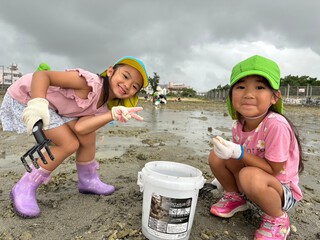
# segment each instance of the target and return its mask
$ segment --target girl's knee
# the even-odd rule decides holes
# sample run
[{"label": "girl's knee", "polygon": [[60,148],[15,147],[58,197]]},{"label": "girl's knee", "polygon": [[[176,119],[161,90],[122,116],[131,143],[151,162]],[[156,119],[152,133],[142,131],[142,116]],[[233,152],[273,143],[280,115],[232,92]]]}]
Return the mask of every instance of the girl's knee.
[{"label": "girl's knee", "polygon": [[223,165],[224,165],[224,160],[222,160],[215,155],[214,151],[211,151],[208,158],[208,162],[210,167],[217,167]]},{"label": "girl's knee", "polygon": [[239,181],[242,187],[245,188],[249,188],[251,189],[256,187],[254,186],[259,186],[261,183],[261,175],[259,169],[258,169],[254,167],[245,167],[241,169],[239,173]]},{"label": "girl's knee", "polygon": [[95,146],[96,140],[96,133],[94,132],[92,133],[91,133],[84,135],[79,136],[79,135],[77,136],[79,141],[79,144],[83,147]]},{"label": "girl's knee", "polygon": [[241,169],[239,173],[239,177],[240,176],[244,178],[251,178],[257,175],[258,174],[257,171],[258,169],[255,167],[245,167]]},{"label": "girl's knee", "polygon": [[71,154],[77,151],[80,146],[80,144],[78,140],[77,139],[73,139],[73,140],[67,142],[61,146],[59,147],[62,147],[66,153],[70,153]]}]

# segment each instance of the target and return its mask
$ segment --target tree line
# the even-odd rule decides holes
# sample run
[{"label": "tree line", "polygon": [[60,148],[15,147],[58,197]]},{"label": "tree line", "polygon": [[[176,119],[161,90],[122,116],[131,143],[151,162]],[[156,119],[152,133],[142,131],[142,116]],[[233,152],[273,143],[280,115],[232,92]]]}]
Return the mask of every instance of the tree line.
[{"label": "tree line", "polygon": [[[320,86],[320,80],[317,79],[306,75],[300,76],[288,75],[280,79],[281,82],[281,86],[289,86],[287,85],[294,86],[308,86],[306,85],[315,86]],[[159,84],[160,78],[160,77],[155,71],[152,78],[149,75],[149,83],[153,91],[153,93],[157,91],[157,88]],[[192,97],[196,96],[196,91],[191,88],[190,88],[181,89],[179,95],[184,97]],[[223,85],[225,86],[218,85],[216,89],[221,89],[225,90],[230,88],[229,84]]]},{"label": "tree line", "polygon": [[[294,86],[308,86],[306,85],[315,86],[320,86],[320,80],[316,79],[318,78],[313,78],[308,76],[302,75],[304,76],[297,76],[289,75],[282,78],[280,80],[280,86],[289,86],[287,85]],[[224,86],[218,85],[216,89],[229,89],[231,85],[227,84]]]}]

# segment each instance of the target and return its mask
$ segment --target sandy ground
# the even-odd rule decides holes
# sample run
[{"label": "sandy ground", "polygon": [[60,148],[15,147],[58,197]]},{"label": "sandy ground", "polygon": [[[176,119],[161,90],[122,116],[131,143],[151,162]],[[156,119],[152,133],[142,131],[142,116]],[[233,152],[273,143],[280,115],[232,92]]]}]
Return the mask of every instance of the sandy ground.
[{"label": "sandy ground", "polygon": [[[73,156],[66,160],[53,174],[52,180],[47,185],[43,185],[39,188],[37,197],[41,212],[41,217],[33,219],[22,219],[15,214],[10,201],[9,194],[12,187],[20,178],[25,171],[19,157],[34,144],[34,137],[3,132],[0,124],[0,239],[111,239],[146,239],[141,232],[141,225],[143,196],[137,184],[137,175],[148,161],[168,161],[185,163],[195,167],[202,171],[204,177],[210,182],[213,178],[207,163],[207,157],[210,150],[209,141],[215,135],[230,137],[231,120],[226,114],[225,104],[220,102],[195,102],[187,101],[177,102],[169,101],[167,105],[163,105],[159,108],[154,108],[151,103],[142,100],[140,104],[146,109],[140,114],[145,118],[144,122],[131,121],[127,124],[114,123],[106,126],[99,130],[97,145],[97,159],[100,164],[99,172],[102,180],[116,186],[117,191],[111,196],[84,195],[77,192],[77,176]],[[289,239],[320,239],[320,212],[319,173],[320,165],[319,152],[320,126],[319,122],[320,108],[286,106],[287,114],[299,129],[302,140],[305,158],[305,170],[301,176],[301,186],[304,197],[290,213],[292,233]],[[250,210],[240,213],[229,219],[221,219],[209,214],[209,207],[221,197],[221,193],[215,190],[198,198],[190,239],[253,239],[254,233],[260,222],[255,210]]]}]

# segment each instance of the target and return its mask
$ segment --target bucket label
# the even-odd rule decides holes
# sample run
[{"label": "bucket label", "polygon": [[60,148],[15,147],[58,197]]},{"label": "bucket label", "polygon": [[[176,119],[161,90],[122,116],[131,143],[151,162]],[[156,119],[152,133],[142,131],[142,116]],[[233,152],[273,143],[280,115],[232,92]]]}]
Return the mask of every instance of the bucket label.
[{"label": "bucket label", "polygon": [[182,199],[170,198],[166,197],[153,193],[151,199],[150,213],[149,216],[148,227],[158,232],[168,234],[179,234],[179,236],[184,235],[180,233],[186,233],[188,229],[189,218],[191,209],[192,198],[186,198]]}]

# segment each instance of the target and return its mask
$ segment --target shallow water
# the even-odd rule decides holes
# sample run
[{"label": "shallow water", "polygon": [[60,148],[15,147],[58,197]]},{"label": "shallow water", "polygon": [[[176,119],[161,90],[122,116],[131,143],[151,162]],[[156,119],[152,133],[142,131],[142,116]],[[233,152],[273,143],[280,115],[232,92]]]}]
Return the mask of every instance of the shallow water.
[{"label": "shallow water", "polygon": [[[146,129],[156,137],[159,133],[166,132],[177,135],[180,139],[180,145],[184,145],[191,148],[199,155],[207,155],[210,148],[209,142],[213,136],[221,135],[225,138],[231,139],[231,132],[232,120],[227,116],[220,112],[214,112],[195,110],[190,111],[182,110],[177,110],[162,108],[155,108],[151,107],[144,110],[140,115],[144,117],[144,121],[138,121],[132,120],[125,124],[117,122],[110,123],[99,130],[97,141],[97,158],[105,158],[120,157],[133,143],[138,146],[143,144],[139,138],[139,134],[122,136],[116,134],[110,135],[109,131],[113,129],[139,128]],[[318,124],[318,116],[308,115],[308,117],[297,115],[293,115],[289,117],[299,130],[305,156],[319,156],[319,148],[320,124]],[[6,149],[1,149],[0,162],[0,168],[14,168],[16,162],[20,162],[20,158],[23,153],[16,151],[12,154],[6,154]],[[19,141],[27,140],[31,143],[27,145],[31,147],[34,141],[32,137],[21,137],[21,135],[11,134],[4,139],[0,137],[0,141],[4,141],[19,144]],[[176,140],[171,143],[176,145]],[[22,151],[27,151],[27,147]]]},{"label": "shallow water", "polygon": [[[231,137],[231,130],[232,120],[220,113],[214,113],[206,111],[180,111],[176,110],[155,108],[146,110],[140,115],[144,117],[144,121],[131,121],[126,124],[126,126],[135,127],[148,128],[151,133],[157,134],[163,132],[169,132],[178,136],[182,139],[180,143],[189,147],[200,153],[202,152],[207,155],[210,148],[209,146],[209,142],[213,136],[222,134],[228,137]],[[123,141],[123,137],[113,137],[111,142],[108,136],[106,140],[115,144],[119,144],[130,145],[130,141],[135,141],[135,144],[137,144],[136,138],[129,138]],[[123,123],[114,123],[106,126],[102,131],[106,131],[113,127],[122,127]],[[103,151],[101,148],[99,151]]]},{"label": "shallow water", "polygon": [[[141,115],[144,117],[144,121],[129,121],[126,126],[147,128],[156,135],[159,132],[169,132],[181,136],[182,141],[190,147],[197,151],[202,152],[205,150],[206,154],[209,147],[209,142],[213,136],[222,135],[226,138],[231,139],[231,131],[232,121],[229,116],[225,116],[220,112],[198,111],[184,111],[161,108],[146,109]],[[301,115],[294,115],[289,117],[298,129],[302,143],[303,149],[306,155],[319,155],[320,126],[318,116],[314,115],[308,115],[308,117]],[[117,127],[122,127],[122,123],[115,123],[112,125],[108,125],[104,128]],[[121,136],[115,141],[119,140],[122,144],[126,144]]]}]

